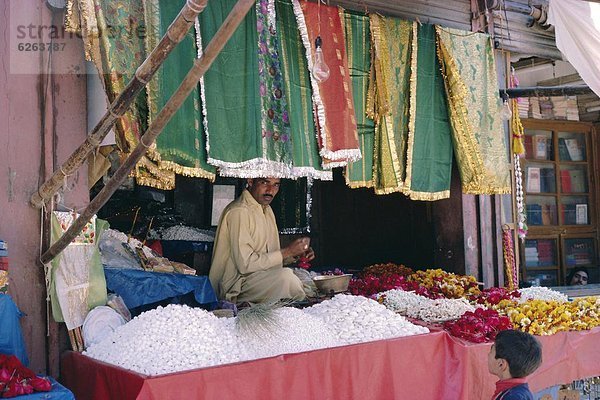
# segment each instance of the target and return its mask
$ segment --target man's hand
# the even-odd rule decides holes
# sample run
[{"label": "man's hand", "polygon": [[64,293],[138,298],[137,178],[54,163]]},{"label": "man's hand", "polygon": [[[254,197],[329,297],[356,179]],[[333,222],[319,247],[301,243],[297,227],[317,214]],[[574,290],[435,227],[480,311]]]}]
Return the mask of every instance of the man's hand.
[{"label": "man's hand", "polygon": [[309,248],[302,257],[304,257],[308,262],[312,261],[315,257],[315,254],[313,249],[311,248],[313,247],[309,247]]},{"label": "man's hand", "polygon": [[312,258],[314,258],[314,253],[309,246],[310,242],[310,238],[304,237],[295,240],[285,248],[281,249],[281,252],[284,259],[290,257],[296,257],[304,255],[312,252]]}]

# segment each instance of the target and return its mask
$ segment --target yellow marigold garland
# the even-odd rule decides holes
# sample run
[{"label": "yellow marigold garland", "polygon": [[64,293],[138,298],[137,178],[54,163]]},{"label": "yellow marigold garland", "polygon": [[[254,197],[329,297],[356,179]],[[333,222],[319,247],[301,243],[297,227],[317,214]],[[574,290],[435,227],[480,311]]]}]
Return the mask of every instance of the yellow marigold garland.
[{"label": "yellow marigold garland", "polygon": [[429,269],[425,271],[418,271],[408,277],[408,281],[414,281],[432,291],[439,291],[447,298],[454,298],[469,297],[469,295],[479,294],[480,292],[477,281],[473,276],[458,275],[444,271],[441,269]]},{"label": "yellow marigold garland", "polygon": [[600,297],[585,297],[569,302],[546,301],[540,300],[529,300],[520,304],[512,300],[503,300],[494,307],[500,314],[508,315],[516,329],[536,335],[550,335],[562,331],[573,331],[588,330],[600,325]]}]

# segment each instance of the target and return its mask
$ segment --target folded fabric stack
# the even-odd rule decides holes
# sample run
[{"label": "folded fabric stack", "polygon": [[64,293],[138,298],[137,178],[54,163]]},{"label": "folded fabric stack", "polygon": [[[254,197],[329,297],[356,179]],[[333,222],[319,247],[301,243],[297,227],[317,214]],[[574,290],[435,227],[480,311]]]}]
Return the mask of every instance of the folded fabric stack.
[{"label": "folded fabric stack", "polygon": [[579,111],[577,101],[577,97],[575,96],[567,96],[566,99],[566,119],[568,120],[579,121]]},{"label": "folded fabric stack", "polygon": [[543,119],[554,119],[553,106],[552,100],[548,97],[541,97],[539,98],[539,102],[541,117]]},{"label": "folded fabric stack", "polygon": [[540,111],[540,102],[538,97],[530,97],[529,100],[529,117],[532,118],[537,119],[541,119],[542,115]]},{"label": "folded fabric stack", "polygon": [[520,97],[522,98],[517,98],[517,102],[519,114],[520,119],[521,118],[528,118],[529,116],[529,110],[530,104],[529,97]]}]

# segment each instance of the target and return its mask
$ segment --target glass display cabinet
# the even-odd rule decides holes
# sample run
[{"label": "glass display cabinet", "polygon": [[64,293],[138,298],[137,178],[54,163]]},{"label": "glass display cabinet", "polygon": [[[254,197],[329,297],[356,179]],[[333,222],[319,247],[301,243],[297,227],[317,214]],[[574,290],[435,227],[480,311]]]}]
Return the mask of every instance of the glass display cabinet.
[{"label": "glass display cabinet", "polygon": [[566,278],[572,268],[583,266],[587,268],[590,274],[590,283],[599,283],[597,242],[596,203],[595,183],[597,171],[594,167],[593,150],[595,141],[592,135],[593,128],[591,124],[579,122],[544,120],[523,120],[525,131],[524,141],[526,154],[522,162],[523,185],[529,234],[521,247],[521,268],[523,280],[533,285],[550,286],[567,285]]}]

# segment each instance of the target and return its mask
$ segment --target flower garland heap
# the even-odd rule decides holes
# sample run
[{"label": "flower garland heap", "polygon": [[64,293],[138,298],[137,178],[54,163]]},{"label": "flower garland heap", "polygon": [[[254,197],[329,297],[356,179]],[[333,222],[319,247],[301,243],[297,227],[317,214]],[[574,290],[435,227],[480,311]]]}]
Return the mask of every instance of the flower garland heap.
[{"label": "flower garland heap", "polygon": [[515,328],[522,331],[537,335],[551,335],[561,331],[571,331],[588,330],[600,325],[600,298],[596,297],[587,297],[574,300],[571,302],[566,302],[539,300],[529,300],[523,303],[519,303],[509,300],[503,300],[493,307],[501,314],[507,315],[511,320]]},{"label": "flower garland heap", "polygon": [[441,322],[452,319],[457,319],[467,311],[474,311],[475,307],[470,304],[465,298],[455,299],[432,299],[407,291],[394,289],[379,294],[378,301],[387,308],[399,314],[427,322]]},{"label": "flower garland heap", "polygon": [[460,298],[481,293],[476,279],[472,276],[457,275],[453,273],[446,272],[441,269],[429,269],[425,271],[418,271],[408,277],[409,281],[415,282],[424,287],[430,292],[437,297],[427,297],[434,298]]},{"label": "flower garland heap", "polygon": [[508,317],[499,315],[498,311],[479,308],[472,312],[467,311],[457,320],[443,323],[444,329],[453,336],[477,343],[490,342],[494,340],[498,331],[513,329],[512,323]]},{"label": "flower garland heap", "polygon": [[503,287],[490,287],[492,288],[485,289],[479,293],[476,293],[469,296],[469,300],[475,303],[484,305],[488,307],[494,305],[498,304],[501,300],[513,300],[518,298],[522,295],[519,291],[515,290],[511,291]]},{"label": "flower garland heap", "polygon": [[354,278],[350,281],[348,290],[351,294],[368,297],[374,296],[378,293],[388,291],[388,290],[401,288],[404,290],[415,290],[419,288],[416,284],[414,289],[403,289],[410,285],[406,277],[396,274],[389,274],[380,276],[372,274],[366,274],[361,278]]},{"label": "flower garland heap", "polygon": [[23,366],[17,357],[0,354],[0,398],[10,398],[22,395],[31,394],[37,391],[49,392],[52,388],[50,381],[45,378],[36,376],[31,370]]},{"label": "flower garland heap", "polygon": [[365,268],[363,271],[363,275],[372,275],[379,276],[392,275],[407,276],[413,274],[414,270],[401,264],[396,264],[389,262],[388,263],[374,264]]}]

